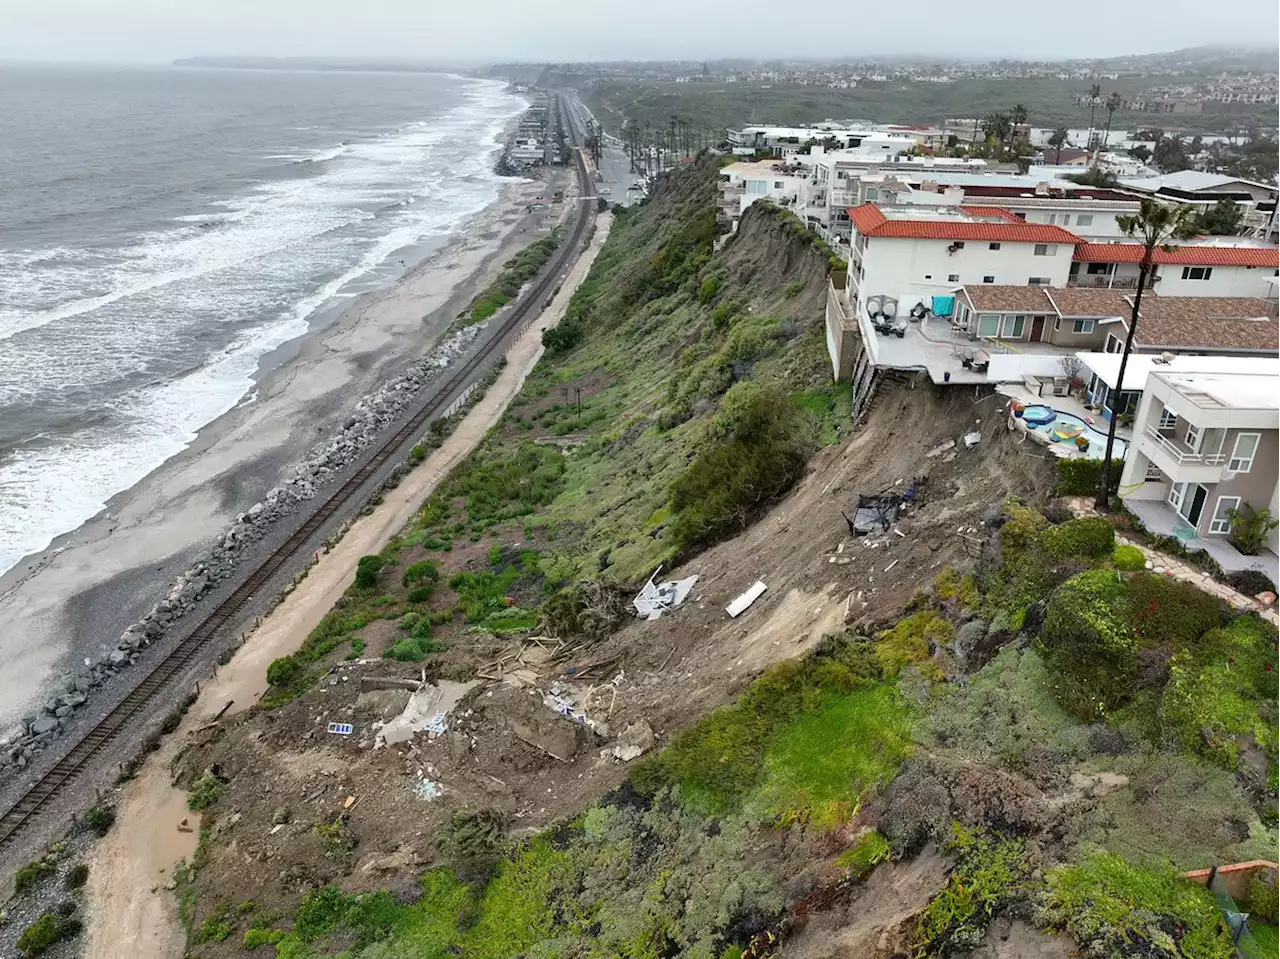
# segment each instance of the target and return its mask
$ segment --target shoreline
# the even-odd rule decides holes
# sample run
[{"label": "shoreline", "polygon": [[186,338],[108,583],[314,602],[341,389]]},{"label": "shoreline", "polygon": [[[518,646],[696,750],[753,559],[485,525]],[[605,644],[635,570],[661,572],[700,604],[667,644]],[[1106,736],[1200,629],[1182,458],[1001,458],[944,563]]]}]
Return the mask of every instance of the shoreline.
[{"label": "shoreline", "polygon": [[538,215],[526,211],[529,200],[547,189],[544,179],[501,181],[499,197],[381,290],[369,291],[348,304],[331,304],[311,316],[306,333],[261,356],[252,386],[235,406],[201,428],[190,443],[131,487],[114,495],[98,514],[0,576],[0,614],[10,626],[10,641],[0,652],[0,734],[13,727],[23,713],[35,712],[58,678],[113,647],[121,631],[147,611],[173,579],[243,511],[284,478],[316,443],[339,431],[357,401],[431,350],[456,316],[515,250],[538,237]]},{"label": "shoreline", "polygon": [[231,714],[250,708],[266,688],[266,667],[273,658],[292,650],[344,592],[359,555],[377,551],[410,520],[429,493],[476,447],[502,415],[543,353],[542,332],[560,321],[576,287],[584,278],[608,236],[609,221],[600,222],[588,249],[578,258],[549,307],[504,352],[508,365],[442,444],[404,478],[370,514],[357,520],[333,550],[323,555],[304,581],[264,618],[226,666],[216,672],[177,729],[122,792],[117,825],[93,850],[89,878],[85,956],[112,957],[126,943],[136,959],[177,959],[187,945],[170,885],[174,863],[195,853],[197,833],[175,831],[177,820],[200,818],[186,809],[186,794],[169,783],[169,762],[182,748],[192,730],[214,719],[225,702],[232,701]]}]

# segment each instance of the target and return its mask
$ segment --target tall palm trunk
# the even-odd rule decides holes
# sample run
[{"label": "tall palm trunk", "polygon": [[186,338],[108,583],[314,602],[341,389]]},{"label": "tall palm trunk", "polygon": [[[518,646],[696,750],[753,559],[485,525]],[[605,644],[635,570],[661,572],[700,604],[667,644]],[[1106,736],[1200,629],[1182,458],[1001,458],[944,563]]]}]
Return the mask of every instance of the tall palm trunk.
[{"label": "tall palm trunk", "polygon": [[1101,486],[1096,501],[1097,508],[1104,511],[1108,509],[1113,465],[1113,455],[1118,422],[1121,412],[1118,408],[1124,383],[1124,378],[1138,322],[1143,292],[1151,267],[1152,253],[1148,251],[1141,262],[1137,289],[1134,299],[1129,327],[1125,340],[1115,388],[1104,456]]}]

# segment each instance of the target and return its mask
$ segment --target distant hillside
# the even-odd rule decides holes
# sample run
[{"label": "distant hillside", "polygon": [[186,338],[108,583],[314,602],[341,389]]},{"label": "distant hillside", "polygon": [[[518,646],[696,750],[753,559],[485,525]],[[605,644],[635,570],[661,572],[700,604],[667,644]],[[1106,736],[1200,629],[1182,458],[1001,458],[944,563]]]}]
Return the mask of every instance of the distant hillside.
[{"label": "distant hillside", "polygon": [[197,56],[173,60],[173,66],[187,67],[246,69],[319,70],[389,72],[443,72],[474,68],[480,65],[480,61],[455,59],[435,59],[431,60],[325,57],[210,56]]},{"label": "distant hillside", "polygon": [[1092,62],[1130,69],[1177,69],[1200,72],[1234,71],[1277,72],[1280,61],[1280,48],[1260,46],[1206,45],[1153,54],[1120,56]]}]

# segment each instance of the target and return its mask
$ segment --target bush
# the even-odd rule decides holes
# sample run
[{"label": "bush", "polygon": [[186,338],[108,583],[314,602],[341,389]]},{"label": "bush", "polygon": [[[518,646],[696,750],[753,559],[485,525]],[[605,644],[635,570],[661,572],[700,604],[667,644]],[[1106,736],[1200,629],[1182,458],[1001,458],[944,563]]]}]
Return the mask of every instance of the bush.
[{"label": "bush", "polygon": [[1257,570],[1247,569],[1230,573],[1226,577],[1227,584],[1244,595],[1252,597],[1264,592],[1276,592],[1276,586],[1266,574]]},{"label": "bush", "polygon": [[859,878],[866,876],[880,863],[888,859],[891,854],[891,848],[887,839],[877,830],[873,828],[863,833],[851,848],[837,859],[837,865],[848,868]]},{"label": "bush", "polygon": [[1260,870],[1255,873],[1251,886],[1248,907],[1251,916],[1273,925],[1277,924],[1280,907],[1280,889],[1277,884],[1277,877],[1274,870],[1264,871]]},{"label": "bush", "polygon": [[197,779],[188,793],[188,807],[195,812],[211,808],[221,797],[223,790],[222,783],[211,772],[207,772]]},{"label": "bush", "polygon": [[410,603],[425,603],[429,601],[433,594],[434,590],[432,586],[419,586],[409,590],[406,596],[406,600]]},{"label": "bush", "polygon": [[814,446],[812,421],[793,406],[788,396],[776,388],[764,388],[744,401],[722,439],[707,445],[672,485],[671,503],[673,515],[672,534],[684,548],[706,545],[719,537],[746,526],[762,508],[787,491],[800,477]]},{"label": "bush", "polygon": [[267,677],[268,684],[275,687],[282,687],[289,686],[297,677],[301,670],[301,666],[291,654],[272,661],[268,668]]},{"label": "bush", "polygon": [[62,939],[64,919],[55,913],[46,912],[24,930],[17,942],[18,948],[27,956],[39,956]]},{"label": "bush", "polygon": [[433,584],[439,581],[439,570],[434,562],[424,560],[412,564],[406,568],[402,576],[402,586],[407,587],[414,587],[424,583]]},{"label": "bush", "polygon": [[1230,541],[1242,554],[1252,556],[1260,553],[1268,534],[1280,525],[1280,521],[1273,519],[1268,508],[1260,511],[1232,509],[1228,511],[1230,522]]},{"label": "bush", "polygon": [[[1083,862],[1051,869],[1047,875],[1047,888],[1040,901],[1036,919],[1043,925],[1069,933],[1087,955],[1179,956],[1188,959],[1232,959],[1236,953],[1213,895],[1205,888],[1178,876],[1172,868],[1146,869],[1107,853],[1095,853]],[[1181,926],[1182,939],[1174,946],[1168,930]]]},{"label": "bush", "polygon": [[916,931],[916,948],[919,955],[946,954],[971,949],[981,944],[988,924],[998,909],[1019,895],[1025,872],[1022,857],[1023,846],[1021,840],[1004,840],[976,839],[957,825],[956,840],[950,845],[963,856],[952,872],[947,885],[929,904],[921,915]]},{"label": "bush", "polygon": [[1116,547],[1112,555],[1112,562],[1116,569],[1124,571],[1137,571],[1144,570],[1146,565],[1146,557],[1138,547],[1127,544],[1123,544]]},{"label": "bush", "polygon": [[1224,603],[1213,595],[1203,592],[1193,584],[1184,581],[1143,572],[1130,577],[1125,586],[1124,614],[1139,642],[1144,646],[1172,645],[1175,649],[1193,644],[1208,631],[1226,623],[1227,610]]},{"label": "bush", "polygon": [[116,809],[110,805],[98,804],[85,811],[81,817],[84,824],[99,837],[105,836],[116,820]]},{"label": "bush", "polygon": [[78,863],[70,868],[64,878],[64,886],[69,890],[74,890],[83,887],[87,881],[89,873],[89,866],[84,863]]},{"label": "bush", "polygon": [[1125,586],[1117,573],[1109,570],[1090,570],[1075,577],[1054,591],[1048,603],[1040,635],[1046,658],[1051,668],[1055,693],[1066,708],[1078,717],[1090,721],[1101,718],[1126,701],[1132,693],[1137,673],[1137,642],[1123,614],[1122,601]]},{"label": "bush", "polygon": [[[1057,495],[1068,495],[1096,496],[1101,487],[1103,470],[1103,460],[1080,457],[1062,457],[1057,462],[1058,476]],[[1112,459],[1111,494],[1117,493],[1120,477],[1123,470],[1123,460]]]},{"label": "bush", "polygon": [[56,872],[56,856],[51,854],[35,860],[29,861],[18,869],[14,877],[14,894],[21,894],[33,888],[44,879]]},{"label": "bush", "polygon": [[246,950],[254,950],[263,945],[277,945],[284,937],[285,933],[281,929],[251,928],[245,931],[241,947]]},{"label": "bush", "polygon": [[1063,560],[1075,557],[1099,557],[1112,554],[1115,544],[1115,530],[1111,523],[1103,517],[1084,517],[1046,528],[1041,535],[1041,542],[1047,554],[1055,560]]},{"label": "bush", "polygon": [[354,584],[357,589],[371,589],[377,586],[378,580],[378,574],[385,564],[385,560],[377,554],[362,556],[358,561]]}]

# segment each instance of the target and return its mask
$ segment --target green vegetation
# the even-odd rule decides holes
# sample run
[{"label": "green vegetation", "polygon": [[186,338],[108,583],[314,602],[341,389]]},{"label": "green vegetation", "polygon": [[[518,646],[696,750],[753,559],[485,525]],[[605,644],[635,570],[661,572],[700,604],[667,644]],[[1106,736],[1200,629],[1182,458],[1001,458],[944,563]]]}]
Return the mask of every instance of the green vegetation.
[{"label": "green vegetation", "polygon": [[220,780],[210,772],[206,772],[194,782],[188,793],[188,807],[195,812],[207,809],[214,805],[222,798],[223,786]]},{"label": "green vegetation", "polygon": [[1047,529],[1042,534],[1041,543],[1048,556],[1055,560],[1064,560],[1076,557],[1096,558],[1110,555],[1115,549],[1115,530],[1111,523],[1103,517],[1088,517],[1070,520]]},{"label": "green vegetation", "polygon": [[234,930],[233,926],[229,918],[229,910],[225,907],[221,907],[205,918],[197,934],[197,941],[208,942],[221,942],[230,937]]},{"label": "green vegetation", "polygon": [[932,899],[920,917],[914,947],[915,955],[920,957],[973,948],[981,943],[988,924],[998,909],[1017,899],[1022,893],[1026,870],[1022,862],[1023,846],[1021,841],[978,838],[957,824],[950,848],[961,856],[944,889]]},{"label": "green vegetation", "polygon": [[57,856],[53,854],[49,854],[26,863],[18,869],[14,876],[14,893],[20,895],[32,889],[42,881],[56,872]]},{"label": "green vegetation", "polygon": [[[1038,920],[1051,927],[1067,931],[1093,955],[1128,954],[1128,950],[1144,950],[1134,954],[1202,959],[1231,959],[1235,952],[1213,896],[1203,887],[1181,878],[1171,869],[1150,869],[1137,866],[1116,856],[1101,852],[1090,855],[1083,862],[1056,868],[1047,874],[1047,887],[1039,903]],[[1172,926],[1181,926],[1182,934],[1176,941],[1169,933]]]},{"label": "green vegetation", "polygon": [[60,907],[57,911],[43,913],[36,921],[26,928],[18,939],[17,946],[25,956],[35,957],[42,954],[58,943],[78,936],[82,927],[80,921],[72,916],[74,905],[69,903],[70,909]]},{"label": "green vegetation", "polygon": [[1146,558],[1141,549],[1135,546],[1124,544],[1116,547],[1112,556],[1112,564],[1116,569],[1124,571],[1139,571],[1145,569],[1146,563]]},{"label": "green vegetation", "polygon": [[100,837],[105,836],[114,824],[116,817],[116,809],[112,806],[100,803],[85,811],[80,818],[85,826]]},{"label": "green vegetation", "polygon": [[70,868],[64,878],[64,886],[69,890],[74,890],[83,887],[87,881],[89,873],[89,866],[84,863],[78,863]]},{"label": "green vegetation", "polygon": [[253,950],[265,945],[276,945],[282,941],[286,935],[283,930],[276,928],[256,928],[248,928],[243,935],[242,946],[245,950]]},{"label": "green vegetation", "polygon": [[469,325],[485,321],[505,305],[517,297],[521,288],[535,277],[540,269],[549,261],[559,245],[561,231],[557,229],[529,245],[504,264],[502,271],[494,282],[474,299],[466,311],[459,316],[461,325]]},{"label": "green vegetation", "polygon": [[[1102,459],[1080,457],[1072,458],[1062,457],[1057,462],[1059,480],[1056,492],[1060,495],[1074,495],[1087,496],[1096,495],[1102,485],[1103,467]],[[1113,461],[1111,493],[1115,493],[1119,486],[1119,477],[1123,470],[1123,461],[1117,457]]]}]

